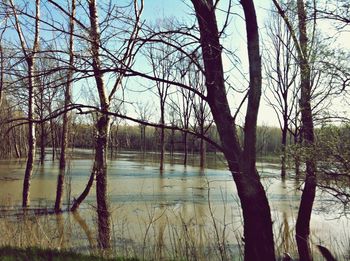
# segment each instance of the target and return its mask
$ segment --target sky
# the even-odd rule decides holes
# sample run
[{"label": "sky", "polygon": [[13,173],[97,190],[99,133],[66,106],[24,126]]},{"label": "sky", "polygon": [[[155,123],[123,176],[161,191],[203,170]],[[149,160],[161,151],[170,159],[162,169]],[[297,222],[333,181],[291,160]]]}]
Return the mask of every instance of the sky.
[{"label": "sky", "polygon": [[[232,1],[233,6],[232,6],[231,12],[235,13],[231,17],[229,26],[227,29],[227,36],[222,41],[222,43],[227,49],[234,50],[241,63],[241,68],[248,78],[247,72],[248,68],[248,61],[246,41],[246,35],[244,23],[242,9],[238,1]],[[176,17],[179,21],[195,20],[194,13],[191,2],[187,0],[173,0],[169,1],[159,0],[145,0],[145,5],[143,15],[143,19],[149,22],[155,21],[162,18],[169,17]],[[258,124],[261,125],[277,126],[278,122],[274,111],[268,106],[266,104],[262,96],[261,105],[259,113]],[[255,0],[260,29],[264,26],[265,20],[267,16],[271,1],[269,0],[261,0],[257,1]],[[241,73],[233,72],[229,77],[236,86],[236,88],[243,89],[247,87],[248,81],[242,77]],[[223,0],[219,6],[219,10],[217,16],[219,28],[221,28],[226,17],[224,12],[220,10],[227,10],[228,1]],[[230,96],[229,100],[232,111],[234,112],[243,97],[241,94],[236,94],[234,98]],[[223,54],[223,61],[225,69],[228,71],[232,69],[232,64],[228,58]],[[242,122],[243,120],[244,109],[240,115]]]},{"label": "sky", "polygon": [[[240,68],[247,77],[248,64],[248,60],[246,42],[246,35],[242,9],[238,0],[232,0],[233,5],[231,11],[233,14],[231,17],[229,26],[227,29],[228,36],[220,41],[229,50],[234,50],[240,61]],[[184,20],[193,19],[194,16],[190,0],[173,0],[169,1],[157,0],[145,0],[145,8],[143,18],[147,21],[155,20],[159,18],[170,17],[174,16],[180,20]],[[254,0],[260,31],[260,38],[262,43],[266,37],[264,27],[269,17],[272,4],[272,0]],[[266,96],[262,95],[261,100],[258,121],[258,125],[278,126],[278,121],[275,113],[271,107],[267,105]],[[335,33],[333,25],[326,21],[318,21],[316,26],[326,35],[333,37]],[[350,48],[350,32],[343,32],[337,41],[333,43],[334,47],[339,46],[339,47]],[[247,86],[247,82],[238,71],[233,71],[230,76],[233,83],[239,88],[243,88]],[[225,18],[225,13],[219,10],[227,10],[228,1],[222,0],[217,14],[219,28],[221,27]],[[233,111],[241,101],[241,95],[236,95],[234,99],[231,96],[229,100]],[[228,71],[232,69],[232,65],[228,58],[223,55],[224,68]],[[264,47],[261,43],[261,51],[264,52]]]},{"label": "sky", "polygon": [[[248,85],[248,59],[246,41],[246,34],[242,9],[238,0],[232,0],[232,5],[230,22],[226,32],[226,37],[221,40],[222,45],[229,50],[233,50],[239,61],[238,65],[240,72],[237,70],[232,70],[233,67],[228,56],[223,55],[223,61],[225,70],[231,72],[224,76],[229,76],[229,80],[237,89],[245,89]],[[156,23],[158,19],[163,19],[169,17],[175,17],[181,21],[194,21],[195,17],[192,8],[191,0],[144,0],[144,11],[142,16],[142,20],[148,23]],[[254,0],[260,31],[260,38],[262,42],[265,37],[265,24],[270,14],[269,12],[272,5],[272,0]],[[258,119],[258,125],[279,126],[276,115],[272,108],[267,105],[266,98],[262,94]],[[150,103],[157,105],[156,96],[151,94],[147,94],[143,92],[132,92],[128,97],[130,101],[144,101],[149,100]],[[228,4],[228,0],[221,0],[217,13],[218,24],[220,29],[225,19],[225,14],[224,10],[227,10]],[[349,48],[350,38],[350,32],[343,34],[335,44],[340,46]],[[243,95],[237,94],[234,97],[230,96],[229,101],[233,112],[241,101]],[[331,37],[333,33],[331,24],[320,21],[317,27],[323,28]],[[128,84],[133,86],[142,85],[144,86],[150,83],[140,80],[134,81],[128,79]],[[128,113],[135,114],[135,108],[128,111]],[[79,100],[83,95],[76,94],[76,99]],[[243,122],[244,109],[240,115]],[[55,12],[49,11],[50,14],[56,16]],[[129,2],[129,0],[120,0],[122,4],[122,1]],[[264,46],[261,44],[262,54]],[[157,121],[157,116],[152,120]],[[46,31],[42,33],[49,35]],[[84,21],[86,25],[89,21]],[[65,0],[57,0],[63,2]],[[17,37],[13,35],[10,37]]]}]

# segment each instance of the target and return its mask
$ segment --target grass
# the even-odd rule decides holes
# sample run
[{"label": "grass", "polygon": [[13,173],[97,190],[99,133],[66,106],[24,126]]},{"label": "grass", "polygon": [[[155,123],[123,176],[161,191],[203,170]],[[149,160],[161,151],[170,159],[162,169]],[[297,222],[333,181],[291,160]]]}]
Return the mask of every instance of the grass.
[{"label": "grass", "polygon": [[139,260],[135,258],[129,258],[119,257],[111,259],[101,257],[85,255],[71,252],[54,250],[47,249],[33,248],[27,248],[25,249],[10,247],[9,246],[0,248],[0,261],[31,261],[42,261],[46,260],[55,261],[73,261],[77,260],[84,261],[135,261]]}]

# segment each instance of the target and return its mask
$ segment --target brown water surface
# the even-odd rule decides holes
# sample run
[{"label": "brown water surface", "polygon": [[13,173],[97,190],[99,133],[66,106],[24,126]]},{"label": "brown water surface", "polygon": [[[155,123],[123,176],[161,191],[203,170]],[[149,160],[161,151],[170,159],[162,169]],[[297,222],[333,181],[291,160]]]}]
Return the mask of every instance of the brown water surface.
[{"label": "brown water surface", "polygon": [[[135,152],[121,152],[110,161],[108,167],[109,197],[112,226],[113,254],[160,260],[166,259],[209,260],[220,259],[223,248],[225,255],[238,258],[243,245],[242,236],[242,218],[235,188],[230,172],[226,170],[223,158],[219,155],[207,155],[207,169],[199,169],[197,157],[190,157],[191,166],[182,166],[182,154],[175,154],[173,158],[168,155],[164,171],[160,174],[157,153],[142,154]],[[1,205],[0,228],[1,234],[0,245],[33,246],[70,249],[81,252],[96,253],[96,237],[95,190],[92,191],[78,212],[74,214],[66,212],[60,215],[24,215],[20,212],[22,184],[25,161],[0,161],[0,199]],[[263,183],[267,191],[273,218],[277,252],[281,254],[287,251],[295,255],[295,249],[293,232],[300,196],[300,188],[302,184],[291,175],[285,182],[279,179],[279,164],[260,162],[258,166]],[[344,217],[339,217],[341,210],[335,203],[329,204],[324,196],[318,195],[312,220],[312,241],[314,245],[321,244],[329,248],[338,255],[339,260],[346,259],[349,252],[349,221]],[[30,190],[31,209],[51,209],[54,205],[56,182],[58,171],[58,162],[47,160],[44,165],[36,164]],[[88,180],[92,166],[92,150],[75,150],[70,159],[66,182],[65,207],[83,190]]]}]

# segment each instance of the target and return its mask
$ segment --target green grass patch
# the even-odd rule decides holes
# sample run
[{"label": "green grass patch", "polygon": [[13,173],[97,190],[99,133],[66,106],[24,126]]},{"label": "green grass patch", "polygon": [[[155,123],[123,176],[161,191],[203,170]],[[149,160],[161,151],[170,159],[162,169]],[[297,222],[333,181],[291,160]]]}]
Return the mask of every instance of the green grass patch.
[{"label": "green grass patch", "polygon": [[121,257],[113,258],[104,258],[102,257],[85,255],[72,252],[63,251],[46,249],[32,248],[25,248],[27,249],[8,247],[0,247],[0,261],[48,261],[46,260],[53,261],[76,261],[74,260],[83,261],[136,261],[139,259],[133,258],[125,258]]}]

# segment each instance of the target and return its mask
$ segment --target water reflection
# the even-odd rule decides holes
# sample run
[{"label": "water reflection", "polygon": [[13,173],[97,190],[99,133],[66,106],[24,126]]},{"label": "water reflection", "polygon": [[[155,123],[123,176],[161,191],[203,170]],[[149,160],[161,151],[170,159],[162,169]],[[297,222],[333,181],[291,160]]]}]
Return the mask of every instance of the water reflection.
[{"label": "water reflection", "polygon": [[79,211],[73,211],[72,214],[74,218],[75,221],[79,224],[85,235],[89,243],[90,249],[94,250],[95,248],[96,250],[96,243],[94,239],[93,233],[89,227],[89,226],[85,219],[84,219],[80,216]]},{"label": "water reflection", "polygon": [[[163,172],[159,172],[159,164],[152,155],[127,152],[118,153],[115,159],[109,161],[109,189],[108,193],[111,207],[111,226],[109,232],[112,236],[113,251],[127,255],[136,255],[150,260],[154,259],[158,260],[170,258],[183,259],[194,257],[198,260],[210,260],[220,256],[213,222],[215,220],[220,233],[220,242],[224,242],[223,246],[228,249],[228,253],[238,253],[241,242],[241,221],[240,212],[235,198],[236,190],[230,174],[219,159],[215,166],[215,158],[209,154],[206,164],[212,168],[203,169],[193,166],[183,167],[182,162],[182,155],[174,153],[174,162],[166,161]],[[3,213],[0,218],[0,229],[2,233],[0,245],[6,243],[26,245],[31,244],[84,251],[94,252],[98,245],[98,238],[103,237],[103,230],[99,229],[97,222],[95,198],[95,190],[91,190],[89,195],[81,206],[80,210],[71,214],[65,213],[59,216],[54,215],[49,217],[37,216],[33,219],[20,219],[15,222],[18,228],[17,234],[10,230],[12,220]],[[295,217],[300,198],[299,183],[296,179],[280,181],[280,167],[276,164],[262,163],[258,166],[267,191],[274,217],[276,244],[280,252],[293,252],[294,238],[293,234]],[[21,205],[21,189],[24,165],[17,162],[0,161],[0,205],[10,209]],[[33,207],[53,207],[54,203],[58,166],[50,161],[45,161],[45,165],[36,167],[31,189]],[[346,238],[345,232],[350,225],[343,220],[325,220],[332,217],[332,213],[318,212],[313,218],[312,226],[314,238],[330,233],[323,245],[331,246],[332,238]],[[79,151],[71,160],[70,179],[71,195],[78,195],[84,189],[91,171],[92,162],[91,154]],[[209,200],[212,208],[212,216],[208,206]],[[208,196],[208,185],[210,189],[210,200]]]},{"label": "water reflection", "polygon": [[57,214],[56,217],[57,226],[58,230],[58,243],[59,249],[64,249],[65,247],[65,241],[64,224],[64,220],[62,214]]},{"label": "water reflection", "polygon": [[165,216],[163,216],[163,213],[165,213],[167,203],[164,196],[165,194],[164,188],[165,184],[164,180],[163,175],[164,170],[160,170],[160,177],[158,180],[158,190],[160,191],[159,206],[159,212],[161,216],[157,222],[157,231],[158,229],[157,237],[156,256],[156,260],[163,260],[163,251],[165,243],[164,242],[164,236],[166,225],[166,220],[167,220]]}]

